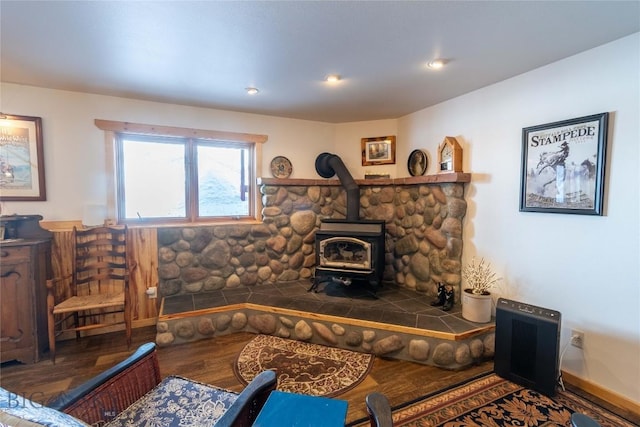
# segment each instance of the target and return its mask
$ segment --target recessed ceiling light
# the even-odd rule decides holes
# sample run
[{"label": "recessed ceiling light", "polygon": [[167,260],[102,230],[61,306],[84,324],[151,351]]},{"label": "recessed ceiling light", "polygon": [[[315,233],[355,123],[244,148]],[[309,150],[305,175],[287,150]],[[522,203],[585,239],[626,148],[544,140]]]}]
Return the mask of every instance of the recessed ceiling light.
[{"label": "recessed ceiling light", "polygon": [[446,61],[442,59],[436,59],[427,63],[427,66],[430,68],[435,69],[439,69],[441,68],[445,65]]},{"label": "recessed ceiling light", "polygon": [[257,88],[253,87],[248,87],[244,89],[246,90],[246,92],[250,95],[254,95],[260,92],[259,91]]},{"label": "recessed ceiling light", "polygon": [[340,81],[341,79],[340,75],[336,74],[331,74],[326,77],[326,81],[332,83]]}]

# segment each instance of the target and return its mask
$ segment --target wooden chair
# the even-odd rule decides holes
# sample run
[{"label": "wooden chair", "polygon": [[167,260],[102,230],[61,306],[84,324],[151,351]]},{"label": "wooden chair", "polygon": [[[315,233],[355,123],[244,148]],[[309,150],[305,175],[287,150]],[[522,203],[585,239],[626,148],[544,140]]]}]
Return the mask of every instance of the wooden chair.
[{"label": "wooden chair", "polygon": [[66,391],[55,399],[47,403],[47,407],[66,413],[93,425],[105,421],[105,417],[111,419],[115,417],[133,403],[140,399],[148,392],[158,385],[162,381],[155,343],[144,343],[133,354],[114,366],[104,371],[71,390]]},{"label": "wooden chair", "polygon": [[378,392],[374,392],[366,395],[365,401],[370,422],[370,427],[392,427],[393,425],[391,406],[386,396]]},{"label": "wooden chair", "polygon": [[[101,226],[87,229],[73,228],[72,237],[72,267],[71,280],[66,298],[56,303],[56,285],[69,277],[51,279],[47,281],[48,336],[51,359],[55,364],[55,339],[58,334],[68,331],[75,331],[78,339],[82,331],[125,323],[127,346],[131,344],[131,306],[129,290],[129,264],[127,254],[127,227],[113,227]],[[123,312],[123,320],[118,314]]]},{"label": "wooden chair", "polygon": [[[76,387],[47,402],[47,407],[0,387],[0,425],[7,420],[12,425],[42,425],[55,425],[74,426],[85,425],[111,427],[138,425],[187,425],[231,427],[251,427],[270,394],[277,386],[276,372],[270,370],[259,373],[240,393],[176,376],[161,377],[155,343],[145,343],[126,359]],[[16,405],[16,396],[21,397],[20,405]],[[11,404],[2,406],[3,399]],[[194,424],[193,419],[203,421]]]}]

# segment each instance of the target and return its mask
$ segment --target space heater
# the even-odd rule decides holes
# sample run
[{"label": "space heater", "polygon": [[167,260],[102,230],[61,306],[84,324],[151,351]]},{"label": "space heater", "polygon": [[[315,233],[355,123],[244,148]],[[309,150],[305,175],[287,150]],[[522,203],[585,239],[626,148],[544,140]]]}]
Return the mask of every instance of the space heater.
[{"label": "space heater", "polygon": [[499,298],[496,305],[494,370],[496,374],[503,378],[526,387],[540,392],[551,397],[555,395],[559,377],[559,347],[561,316],[560,312],[502,298]]}]

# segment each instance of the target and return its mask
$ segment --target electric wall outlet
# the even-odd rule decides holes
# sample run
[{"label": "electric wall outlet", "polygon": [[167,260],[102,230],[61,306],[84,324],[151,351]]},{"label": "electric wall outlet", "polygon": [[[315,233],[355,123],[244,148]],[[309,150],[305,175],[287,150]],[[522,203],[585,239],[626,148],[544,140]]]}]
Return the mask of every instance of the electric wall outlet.
[{"label": "electric wall outlet", "polygon": [[156,299],[157,297],[157,287],[151,287],[146,290],[146,293],[149,299]]},{"label": "electric wall outlet", "polygon": [[579,348],[583,348],[584,340],[584,333],[581,331],[576,330],[572,330],[571,333],[571,345]]}]

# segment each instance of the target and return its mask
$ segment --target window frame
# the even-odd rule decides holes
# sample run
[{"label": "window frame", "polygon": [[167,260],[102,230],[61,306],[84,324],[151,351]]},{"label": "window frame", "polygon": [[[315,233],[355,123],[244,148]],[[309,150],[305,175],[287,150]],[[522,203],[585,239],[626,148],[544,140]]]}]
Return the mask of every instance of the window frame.
[{"label": "window frame", "polygon": [[[262,145],[269,138],[265,135],[185,128],[138,124],[96,119],[95,123],[97,127],[105,132],[105,140],[107,163],[106,168],[109,179],[107,194],[107,209],[110,217],[116,218],[117,223],[132,225],[189,224],[243,222],[257,222],[262,208],[261,198],[257,185],[258,178],[261,174]],[[186,217],[174,218],[152,218],[130,219],[124,218],[124,207],[120,198],[123,193],[118,187],[122,181],[123,169],[120,164],[118,142],[119,135],[130,135],[134,137],[143,137],[178,138],[192,141],[188,143],[182,142],[192,151],[196,149],[199,140],[204,144],[208,141],[230,145],[240,143],[252,149],[253,155],[248,156],[248,194],[249,212],[247,216],[204,217],[194,216],[198,209],[198,199],[187,195],[187,203],[194,204],[187,208]],[[198,192],[197,183],[197,166],[186,169],[188,184],[185,189],[186,192]],[[191,154],[185,149],[186,162],[197,161],[197,156]]]}]

